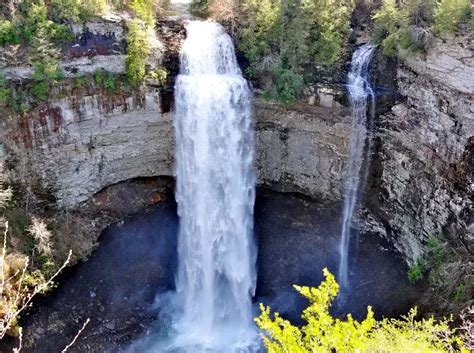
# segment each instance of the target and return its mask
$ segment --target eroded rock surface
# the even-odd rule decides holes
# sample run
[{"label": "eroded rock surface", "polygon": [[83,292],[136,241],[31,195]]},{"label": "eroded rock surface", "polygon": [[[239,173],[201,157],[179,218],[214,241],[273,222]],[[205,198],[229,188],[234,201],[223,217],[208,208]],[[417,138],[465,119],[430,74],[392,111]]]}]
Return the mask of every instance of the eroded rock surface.
[{"label": "eroded rock surface", "polygon": [[12,123],[5,136],[5,141],[10,161],[12,178],[27,187],[33,183],[40,183],[43,189],[52,191],[60,206],[75,206],[91,197],[106,186],[122,181],[138,177],[173,175],[174,137],[171,114],[162,114],[160,102],[160,91],[151,89],[143,94],[122,95],[118,97],[97,94],[63,98],[52,102],[48,105],[22,117]]}]

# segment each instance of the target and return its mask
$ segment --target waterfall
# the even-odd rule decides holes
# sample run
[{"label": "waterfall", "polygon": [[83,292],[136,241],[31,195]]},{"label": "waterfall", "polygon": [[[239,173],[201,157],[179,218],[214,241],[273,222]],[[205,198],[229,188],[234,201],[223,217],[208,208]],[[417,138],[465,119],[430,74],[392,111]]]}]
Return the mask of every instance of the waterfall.
[{"label": "waterfall", "polygon": [[[348,88],[350,96],[350,101],[352,113],[352,130],[349,147],[349,156],[347,174],[344,193],[343,208],[342,226],[339,250],[340,252],[339,274],[338,276],[339,284],[345,289],[348,285],[348,264],[352,217],[357,204],[360,189],[367,178],[367,164],[366,170],[361,171],[364,160],[364,155],[368,161],[370,150],[370,142],[366,147],[367,133],[367,105],[369,97],[372,99],[372,108],[373,104],[374,95],[368,79],[368,70],[374,48],[371,44],[366,44],[357,49],[352,57],[351,68],[348,77]],[[366,150],[365,156],[364,149]]]},{"label": "waterfall", "polygon": [[169,347],[156,351],[185,352],[245,352],[250,350],[249,346],[259,341],[253,322],[251,300],[255,290],[256,276],[256,249],[253,238],[253,210],[255,197],[254,150],[254,139],[251,112],[251,95],[248,84],[242,75],[237,63],[232,40],[218,23],[194,21],[187,24],[187,36],[181,52],[181,72],[177,79],[175,94],[176,105],[175,120],[177,155],[177,188],[176,195],[180,225],[178,245],[178,268],[174,305],[179,311],[172,320],[176,335]]}]

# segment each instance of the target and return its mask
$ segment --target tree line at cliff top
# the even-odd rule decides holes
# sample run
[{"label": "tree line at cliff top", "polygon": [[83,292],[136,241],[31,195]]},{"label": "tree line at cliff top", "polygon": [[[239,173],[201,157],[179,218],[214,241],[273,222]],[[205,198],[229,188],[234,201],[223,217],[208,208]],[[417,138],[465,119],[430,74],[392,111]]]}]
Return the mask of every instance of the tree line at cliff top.
[{"label": "tree line at cliff top", "polygon": [[[238,48],[248,61],[246,72],[247,77],[257,82],[263,89],[265,97],[287,103],[297,100],[305,87],[311,84],[312,76],[308,72],[331,67],[343,58],[351,38],[351,20],[358,1],[354,0],[193,0],[191,6],[192,13],[205,17],[211,17],[226,24],[236,39]],[[37,84],[32,89],[33,95],[40,100],[46,100],[51,87],[61,76],[58,70],[59,46],[71,36],[66,23],[84,21],[91,16],[110,11],[130,11],[136,16],[129,25],[127,68],[127,81],[137,88],[147,76],[146,60],[150,52],[147,31],[154,28],[155,16],[167,13],[168,0],[22,0],[14,6],[15,11],[11,11],[13,1],[6,1],[0,11],[10,15],[10,19],[0,18],[0,45],[27,43],[32,64],[35,68]],[[471,29],[474,23],[473,9],[469,0],[386,0],[376,1],[366,0],[371,9],[373,42],[379,45],[386,56],[402,57],[427,49],[434,35],[442,38],[463,29]],[[155,76],[163,77],[162,73],[151,73]]]},{"label": "tree line at cliff top", "polygon": [[[329,67],[341,59],[351,38],[351,21],[357,1],[353,0],[193,0],[192,11],[201,16],[210,16],[228,25],[236,40],[239,49],[250,63],[245,74],[251,79],[260,81],[267,97],[288,103],[298,99],[311,77],[307,72],[308,68]],[[474,21],[473,11],[469,0],[384,0],[380,1],[365,1],[372,10],[372,40],[382,48],[384,55],[403,57],[418,51],[426,50],[433,36],[443,37],[457,32],[463,26],[468,30],[472,28]]]}]

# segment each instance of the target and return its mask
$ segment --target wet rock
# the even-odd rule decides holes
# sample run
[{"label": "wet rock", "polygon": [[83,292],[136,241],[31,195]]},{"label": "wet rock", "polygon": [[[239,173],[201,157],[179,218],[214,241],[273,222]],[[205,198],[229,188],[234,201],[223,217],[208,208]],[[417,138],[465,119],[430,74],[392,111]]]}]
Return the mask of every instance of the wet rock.
[{"label": "wet rock", "polygon": [[115,322],[113,321],[109,322],[108,322],[104,324],[104,327],[110,330],[114,330],[115,328]]}]

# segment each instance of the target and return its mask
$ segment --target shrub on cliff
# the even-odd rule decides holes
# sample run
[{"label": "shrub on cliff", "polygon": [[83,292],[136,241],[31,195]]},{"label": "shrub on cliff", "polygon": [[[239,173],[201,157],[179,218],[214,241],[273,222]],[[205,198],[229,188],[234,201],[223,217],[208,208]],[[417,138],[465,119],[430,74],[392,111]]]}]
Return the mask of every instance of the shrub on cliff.
[{"label": "shrub on cliff", "polygon": [[127,78],[132,85],[136,87],[142,82],[146,76],[146,63],[151,51],[146,27],[140,20],[136,19],[130,23],[128,30],[127,41],[126,74]]},{"label": "shrub on cliff", "polygon": [[375,12],[373,16],[374,22],[374,30],[373,39],[375,43],[380,44],[385,55],[393,57],[399,55],[406,55],[419,50],[426,49],[423,40],[419,41],[413,36],[416,24],[424,19],[428,20],[434,4],[429,5],[426,3],[414,0],[398,5],[396,0],[383,0],[381,8]]},{"label": "shrub on cliff", "polygon": [[51,0],[51,15],[54,21],[59,22],[78,22],[83,21],[92,16],[102,14],[106,10],[107,6],[107,0]]},{"label": "shrub on cliff", "polygon": [[20,39],[17,32],[15,27],[14,26],[11,21],[5,20],[0,18],[0,46],[4,46],[8,44],[19,44],[20,40]]},{"label": "shrub on cliff", "polygon": [[[0,107],[5,106],[9,103],[12,94],[12,90],[8,81],[3,74],[4,73],[0,73]],[[1,197],[0,199],[0,209],[2,204],[1,201]]]},{"label": "shrub on cliff", "polygon": [[154,27],[155,15],[157,10],[158,0],[130,0],[129,7],[136,13],[137,17],[146,23],[149,27]]},{"label": "shrub on cliff", "polygon": [[207,17],[209,8],[209,4],[208,0],[191,0],[190,10],[192,14],[201,17]]},{"label": "shrub on cliff", "polygon": [[55,43],[71,39],[71,34],[68,27],[66,25],[55,22],[49,18],[49,13],[48,8],[43,0],[37,0],[32,2],[22,2],[20,8],[21,10],[16,19],[16,26],[20,31],[22,40],[28,44],[37,37],[39,31],[43,32],[42,35],[45,35],[50,41]]},{"label": "shrub on cliff", "polygon": [[415,320],[417,313],[416,309],[412,309],[408,314],[400,319],[385,319],[381,321],[375,321],[373,311],[369,306],[367,316],[363,321],[359,322],[350,315],[344,320],[333,318],[329,312],[332,301],[336,298],[339,288],[333,276],[325,268],[324,273],[325,279],[318,288],[314,288],[294,286],[296,290],[303,296],[309,300],[309,306],[302,312],[302,319],[307,323],[301,327],[295,326],[276,313],[272,317],[270,308],[261,305],[261,314],[256,320],[258,327],[263,330],[263,338],[266,349],[271,353],[342,352],[448,352],[460,351],[467,353],[467,349],[463,347],[463,341],[449,326],[449,320],[442,320],[438,321],[432,318],[419,320]]}]

